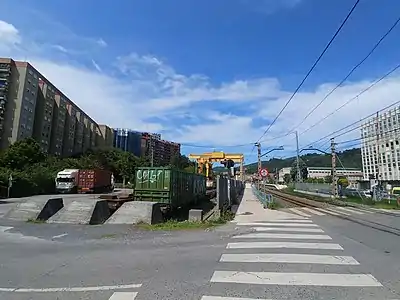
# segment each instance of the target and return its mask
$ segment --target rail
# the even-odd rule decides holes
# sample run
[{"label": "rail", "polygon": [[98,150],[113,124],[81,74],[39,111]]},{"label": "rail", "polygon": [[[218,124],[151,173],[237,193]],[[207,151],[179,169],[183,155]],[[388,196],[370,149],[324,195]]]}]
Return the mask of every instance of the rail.
[{"label": "rail", "polygon": [[290,203],[295,204],[301,206],[313,208],[338,218],[346,220],[375,229],[381,231],[399,236],[400,236],[400,229],[392,226],[390,226],[372,221],[368,220],[360,219],[353,216],[351,217],[346,216],[333,212],[329,211],[329,204],[325,203],[327,207],[321,207],[321,203],[319,203],[313,200],[301,198],[297,196],[290,195],[280,192],[273,190],[264,189],[264,194],[266,190],[267,191],[274,196]]}]

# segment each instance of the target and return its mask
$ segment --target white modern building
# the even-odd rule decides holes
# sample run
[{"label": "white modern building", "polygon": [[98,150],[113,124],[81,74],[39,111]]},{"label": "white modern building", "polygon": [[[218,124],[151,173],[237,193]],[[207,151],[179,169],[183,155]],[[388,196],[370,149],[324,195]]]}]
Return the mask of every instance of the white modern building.
[{"label": "white modern building", "polygon": [[278,173],[278,183],[284,183],[284,178],[286,174],[290,175],[291,171],[291,167],[287,167],[280,169]]},{"label": "white modern building", "polygon": [[[350,186],[356,185],[358,181],[363,179],[363,173],[360,169],[352,168],[337,168],[336,171],[338,177],[346,177],[349,182]],[[309,167],[307,168],[308,174],[308,178],[319,179],[323,179],[332,174],[332,169],[329,167]]]},{"label": "white modern building", "polygon": [[368,180],[373,178],[385,181],[400,181],[400,147],[399,143],[400,139],[400,107],[396,107],[396,108],[380,114],[364,123],[361,128],[361,139],[362,143],[361,147],[362,161],[364,180]]}]

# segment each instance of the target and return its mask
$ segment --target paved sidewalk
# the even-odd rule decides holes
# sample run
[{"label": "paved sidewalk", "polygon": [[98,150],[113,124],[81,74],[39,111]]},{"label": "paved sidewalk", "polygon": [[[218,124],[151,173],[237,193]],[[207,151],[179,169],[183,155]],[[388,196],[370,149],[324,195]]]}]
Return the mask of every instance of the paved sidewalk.
[{"label": "paved sidewalk", "polygon": [[299,216],[289,213],[276,210],[264,209],[263,206],[254,194],[253,195],[251,184],[246,184],[244,193],[243,198],[237,210],[235,218],[233,222],[260,222],[272,220],[286,219],[290,219],[294,218],[299,219]]}]

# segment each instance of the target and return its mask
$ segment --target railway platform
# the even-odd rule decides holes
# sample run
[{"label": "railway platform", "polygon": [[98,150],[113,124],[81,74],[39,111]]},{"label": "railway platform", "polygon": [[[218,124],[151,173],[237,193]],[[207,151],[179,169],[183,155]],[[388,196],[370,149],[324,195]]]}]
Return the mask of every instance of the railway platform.
[{"label": "railway platform", "polygon": [[251,184],[247,183],[245,189],[242,200],[236,212],[233,222],[263,222],[273,220],[287,219],[300,218],[296,215],[291,213],[275,210],[268,209],[264,209],[262,204],[254,194],[252,190]]}]

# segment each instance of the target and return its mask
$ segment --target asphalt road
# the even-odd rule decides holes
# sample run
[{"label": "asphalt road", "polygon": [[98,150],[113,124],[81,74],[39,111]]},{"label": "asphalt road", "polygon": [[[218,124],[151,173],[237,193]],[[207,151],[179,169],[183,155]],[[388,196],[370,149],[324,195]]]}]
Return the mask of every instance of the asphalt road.
[{"label": "asphalt road", "polygon": [[0,218],[0,300],[52,300],[56,299],[137,300],[169,299],[220,300],[240,298],[261,299],[294,299],[298,300],[325,299],[349,299],[378,300],[400,299],[400,237],[331,216],[313,214],[308,222],[284,222],[278,221],[256,225],[252,224],[229,224],[212,231],[158,232],[141,231],[130,226],[114,226],[110,225],[88,226],[49,224],[10,223]]}]

